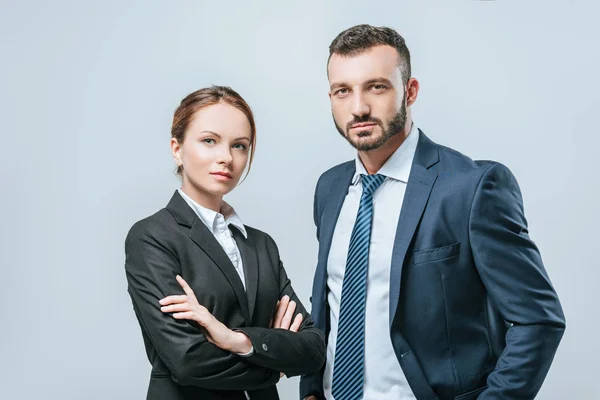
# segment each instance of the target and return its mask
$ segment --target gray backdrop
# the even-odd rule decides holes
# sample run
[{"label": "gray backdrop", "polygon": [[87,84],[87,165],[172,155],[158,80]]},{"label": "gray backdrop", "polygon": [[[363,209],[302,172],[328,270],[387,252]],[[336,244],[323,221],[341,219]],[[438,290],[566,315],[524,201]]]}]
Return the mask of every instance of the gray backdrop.
[{"label": "gray backdrop", "polygon": [[[164,206],[178,185],[168,144],[172,113],[183,95],[209,84],[228,84],[238,90],[255,110],[258,127],[258,145],[255,165],[247,181],[228,197],[246,223],[269,232],[278,242],[284,262],[300,297],[307,303],[316,259],[315,230],[312,221],[312,196],[317,177],[327,168],[352,157],[354,153],[333,127],[327,95],[325,65],[330,41],[342,30],[357,23],[392,26],[405,36],[413,57],[413,73],[421,81],[420,97],[413,108],[416,122],[432,139],[476,158],[500,160],[511,168],[521,184],[532,235],[540,247],[547,268],[562,301],[568,322],[566,333],[539,399],[599,399],[597,380],[599,268],[596,252],[599,187],[595,170],[599,142],[598,11],[595,1],[392,1],[219,2],[146,0],[134,1],[0,1],[0,131],[2,135],[0,177],[1,247],[0,398],[5,399],[144,399],[150,372],[139,330],[125,286],[123,241],[131,224]],[[297,378],[279,383],[282,399],[297,399]]]}]

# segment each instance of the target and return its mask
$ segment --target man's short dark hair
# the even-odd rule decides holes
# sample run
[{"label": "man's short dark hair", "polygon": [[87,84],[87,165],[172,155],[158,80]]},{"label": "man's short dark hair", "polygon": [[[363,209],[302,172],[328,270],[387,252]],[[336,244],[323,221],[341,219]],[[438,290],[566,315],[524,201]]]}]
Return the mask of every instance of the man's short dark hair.
[{"label": "man's short dark hair", "polygon": [[411,75],[410,54],[403,37],[397,33],[394,29],[387,27],[376,27],[365,24],[360,24],[352,27],[341,32],[332,42],[329,47],[329,55],[328,62],[333,54],[338,54],[344,56],[355,56],[373,47],[381,45],[388,45],[396,49],[398,53],[398,67],[400,68],[402,79],[405,85]]}]

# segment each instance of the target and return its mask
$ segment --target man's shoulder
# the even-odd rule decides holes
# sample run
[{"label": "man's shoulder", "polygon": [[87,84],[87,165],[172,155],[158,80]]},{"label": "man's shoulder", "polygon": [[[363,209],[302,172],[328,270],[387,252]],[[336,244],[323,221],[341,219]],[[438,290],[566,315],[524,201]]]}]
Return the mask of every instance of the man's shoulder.
[{"label": "man's shoulder", "polygon": [[491,187],[508,189],[512,191],[519,190],[519,183],[509,167],[499,161],[491,160],[475,160],[467,156],[456,150],[442,145],[436,144],[439,149],[439,154],[440,164],[436,171],[442,179],[448,179],[452,182],[453,190],[465,190],[474,193],[481,189],[486,183],[490,183]]},{"label": "man's shoulder", "polygon": [[508,168],[497,161],[491,160],[476,160],[452,148],[436,143],[439,150],[440,163],[444,171],[458,173],[466,173],[478,175],[483,174],[488,170],[494,168]]},{"label": "man's shoulder", "polygon": [[336,165],[323,172],[319,178],[317,185],[323,187],[330,187],[331,183],[354,170],[355,160],[352,160]]}]

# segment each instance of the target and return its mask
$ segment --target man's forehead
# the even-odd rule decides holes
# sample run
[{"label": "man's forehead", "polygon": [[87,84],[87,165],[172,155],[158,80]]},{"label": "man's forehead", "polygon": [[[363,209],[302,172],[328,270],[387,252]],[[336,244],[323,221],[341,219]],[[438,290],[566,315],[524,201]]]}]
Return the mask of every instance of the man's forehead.
[{"label": "man's forehead", "polygon": [[328,68],[328,78],[331,85],[343,83],[350,84],[357,84],[382,77],[393,81],[397,78],[401,78],[401,73],[398,67],[398,55],[395,49],[390,46],[377,46],[354,55],[342,55],[334,53],[329,61]]}]

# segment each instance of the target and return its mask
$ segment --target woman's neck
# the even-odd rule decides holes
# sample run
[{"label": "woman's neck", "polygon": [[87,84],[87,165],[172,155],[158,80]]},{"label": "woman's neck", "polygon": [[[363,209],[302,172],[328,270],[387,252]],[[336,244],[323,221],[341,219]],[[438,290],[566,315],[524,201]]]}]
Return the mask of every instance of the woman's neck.
[{"label": "woman's neck", "polygon": [[184,182],[181,187],[181,189],[184,193],[201,206],[208,209],[212,210],[218,213],[221,211],[221,207],[223,199],[222,195],[216,195],[205,191],[200,188],[189,183]]}]

